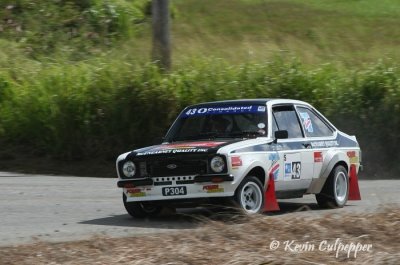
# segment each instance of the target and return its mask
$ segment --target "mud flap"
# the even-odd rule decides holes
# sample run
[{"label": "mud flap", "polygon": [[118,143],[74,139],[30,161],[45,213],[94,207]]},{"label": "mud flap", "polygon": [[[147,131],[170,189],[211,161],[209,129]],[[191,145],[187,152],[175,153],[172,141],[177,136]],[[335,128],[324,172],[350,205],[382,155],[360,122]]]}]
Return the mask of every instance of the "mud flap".
[{"label": "mud flap", "polygon": [[349,193],[348,200],[361,200],[360,190],[359,189],[357,172],[355,164],[350,166],[349,185]]},{"label": "mud flap", "polygon": [[274,177],[272,173],[269,176],[268,184],[266,189],[265,192],[264,212],[271,211],[279,211],[280,209],[276,199],[274,180]]}]

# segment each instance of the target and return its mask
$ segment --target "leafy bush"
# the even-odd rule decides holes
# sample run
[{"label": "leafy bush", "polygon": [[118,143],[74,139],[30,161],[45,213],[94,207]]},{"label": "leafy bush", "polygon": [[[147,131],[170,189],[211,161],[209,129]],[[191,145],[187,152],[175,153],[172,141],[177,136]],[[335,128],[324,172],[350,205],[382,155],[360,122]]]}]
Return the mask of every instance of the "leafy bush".
[{"label": "leafy bush", "polygon": [[361,143],[363,153],[371,174],[375,174],[383,166],[395,167],[399,158],[400,104],[400,72],[398,66],[394,64],[379,63],[358,71],[346,72],[327,64],[315,69],[308,69],[297,61],[285,62],[278,60],[263,64],[247,64],[233,66],[219,59],[192,60],[171,73],[163,74],[153,65],[134,65],[116,60],[103,61],[99,59],[70,65],[56,64],[42,65],[26,74],[18,73],[19,79],[13,79],[6,75],[0,75],[0,135],[4,142],[14,145],[30,146],[39,153],[65,159],[97,157],[115,158],[118,153],[151,144],[153,138],[163,135],[169,125],[182,108],[190,104],[207,101],[244,98],[290,98],[304,100],[311,103],[320,110],[340,128],[352,134],[356,134]]},{"label": "leafy bush", "polygon": [[48,67],[38,72],[37,76],[26,77],[21,84],[14,83],[11,95],[4,101],[0,108],[2,127],[7,129],[3,136],[10,142],[17,145],[21,144],[35,147],[43,153],[49,153],[57,157],[66,158],[78,158],[104,154],[115,153],[123,148],[129,148],[134,143],[148,142],[153,134],[161,134],[160,128],[166,127],[171,118],[169,114],[174,105],[171,88],[165,85],[164,79],[152,65],[139,69],[132,69],[126,65],[119,66],[113,65],[100,65],[96,67],[82,63],[75,66],[58,66]]},{"label": "leafy bush", "polygon": [[122,38],[130,38],[140,29],[139,24],[144,22],[147,0],[115,0],[111,1],[105,0],[86,0],[82,1],[72,0],[46,1],[38,0],[19,0],[15,1],[1,1],[0,6],[0,16],[2,20],[0,24],[0,37],[11,39],[20,43],[30,55],[35,58],[48,55],[56,52],[69,55],[74,59],[82,59],[95,52],[97,48],[109,47],[115,41]]}]

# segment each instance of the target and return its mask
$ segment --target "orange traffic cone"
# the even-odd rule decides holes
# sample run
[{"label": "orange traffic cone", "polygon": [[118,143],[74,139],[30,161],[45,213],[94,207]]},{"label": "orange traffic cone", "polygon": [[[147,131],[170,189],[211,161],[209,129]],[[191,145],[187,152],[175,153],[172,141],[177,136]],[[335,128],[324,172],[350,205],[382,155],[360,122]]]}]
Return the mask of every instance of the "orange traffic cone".
[{"label": "orange traffic cone", "polygon": [[359,189],[357,172],[355,164],[350,166],[349,186],[349,193],[348,200],[361,200],[360,190]]},{"label": "orange traffic cone", "polygon": [[265,196],[264,211],[279,211],[280,209],[276,199],[274,180],[274,177],[272,173],[270,175],[269,173],[269,178],[267,187],[265,191]]}]

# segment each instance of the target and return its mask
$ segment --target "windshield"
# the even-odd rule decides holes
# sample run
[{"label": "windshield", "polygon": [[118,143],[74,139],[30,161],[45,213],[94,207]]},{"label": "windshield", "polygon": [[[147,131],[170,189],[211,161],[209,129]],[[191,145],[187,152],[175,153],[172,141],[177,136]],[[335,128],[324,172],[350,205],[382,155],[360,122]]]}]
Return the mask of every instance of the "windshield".
[{"label": "windshield", "polygon": [[266,107],[261,105],[236,105],[234,106],[209,106],[197,108],[189,108],[180,115],[166,137],[167,141],[174,141],[193,140],[219,138],[236,138],[251,137],[266,136],[267,132],[267,122]]}]

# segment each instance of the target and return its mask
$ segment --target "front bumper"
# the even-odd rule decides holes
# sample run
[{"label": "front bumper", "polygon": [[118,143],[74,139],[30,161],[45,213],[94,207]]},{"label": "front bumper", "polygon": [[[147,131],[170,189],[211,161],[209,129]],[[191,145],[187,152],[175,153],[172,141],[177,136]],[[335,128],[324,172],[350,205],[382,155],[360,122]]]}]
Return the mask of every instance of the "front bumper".
[{"label": "front bumper", "polygon": [[[187,184],[202,183],[207,182],[218,183],[228,181],[233,181],[234,179],[233,175],[227,174],[210,174],[212,175],[206,174],[208,175],[198,175],[193,177],[195,178],[192,179],[186,180],[178,180],[177,179],[176,184],[180,185],[181,184]],[[145,186],[158,185],[158,182],[154,182],[153,178],[143,178],[139,179],[119,180],[116,185],[120,188],[131,188],[141,186]],[[169,181],[172,177],[166,177],[161,179],[167,179],[169,180],[168,181],[164,181],[162,182],[166,185],[172,185],[172,181]]]},{"label": "front bumper", "polygon": [[[127,202],[142,201],[173,200],[179,200],[201,198],[222,197],[233,196],[236,187],[233,183],[234,178],[232,175],[224,174],[217,175],[213,174],[214,175],[203,175],[179,177],[134,179],[128,180],[118,180],[118,187],[122,187],[127,198]],[[187,195],[164,196],[162,190],[166,187],[182,187],[182,186],[186,187]]]}]

